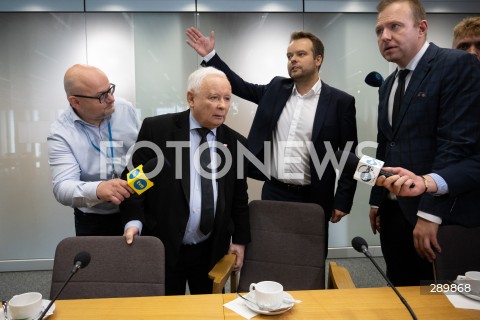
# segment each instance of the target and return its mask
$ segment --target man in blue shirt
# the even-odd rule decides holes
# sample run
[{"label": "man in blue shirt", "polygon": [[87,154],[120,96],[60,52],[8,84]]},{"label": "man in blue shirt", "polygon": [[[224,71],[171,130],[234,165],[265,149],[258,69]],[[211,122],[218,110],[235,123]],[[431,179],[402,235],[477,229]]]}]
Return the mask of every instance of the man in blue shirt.
[{"label": "man in blue shirt", "polygon": [[111,84],[106,74],[94,66],[75,64],[67,70],[64,77],[64,83],[67,99],[70,105],[51,126],[48,138],[48,152],[53,184],[53,192],[57,200],[64,205],[74,207],[76,236],[90,236],[123,235],[123,230],[118,205],[134,191],[119,176],[125,167],[125,155],[136,140],[140,124],[133,105],[124,99],[114,97],[115,85]]}]

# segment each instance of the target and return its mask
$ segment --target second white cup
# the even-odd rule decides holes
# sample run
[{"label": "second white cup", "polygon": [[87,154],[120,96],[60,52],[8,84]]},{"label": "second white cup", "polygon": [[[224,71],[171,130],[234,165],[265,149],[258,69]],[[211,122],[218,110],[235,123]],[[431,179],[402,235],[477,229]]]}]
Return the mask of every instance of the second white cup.
[{"label": "second white cup", "polygon": [[268,309],[272,310],[280,307],[283,301],[283,287],[280,283],[272,281],[261,281],[263,282],[254,283],[250,284],[250,292],[254,292],[255,296],[255,301],[260,308],[269,310]]},{"label": "second white cup", "polygon": [[460,277],[467,283],[470,284],[471,292],[475,294],[480,294],[480,271],[467,271],[464,276]]},{"label": "second white cup", "polygon": [[13,296],[10,300],[8,304],[9,318],[14,319],[23,319],[34,318],[39,316],[42,309],[42,295],[37,292],[30,292],[22,294]]}]

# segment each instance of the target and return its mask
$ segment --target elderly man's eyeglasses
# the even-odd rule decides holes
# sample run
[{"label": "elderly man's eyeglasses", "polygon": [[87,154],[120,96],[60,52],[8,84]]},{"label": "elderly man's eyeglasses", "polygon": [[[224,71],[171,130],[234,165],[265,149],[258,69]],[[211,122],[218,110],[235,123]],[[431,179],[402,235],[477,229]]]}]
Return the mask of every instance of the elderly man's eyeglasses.
[{"label": "elderly man's eyeglasses", "polygon": [[100,93],[100,95],[95,97],[95,96],[76,95],[72,95],[72,96],[82,98],[98,99],[101,104],[105,101],[109,94],[113,95],[115,91],[115,86],[116,85],[111,83],[109,88],[107,91]]}]

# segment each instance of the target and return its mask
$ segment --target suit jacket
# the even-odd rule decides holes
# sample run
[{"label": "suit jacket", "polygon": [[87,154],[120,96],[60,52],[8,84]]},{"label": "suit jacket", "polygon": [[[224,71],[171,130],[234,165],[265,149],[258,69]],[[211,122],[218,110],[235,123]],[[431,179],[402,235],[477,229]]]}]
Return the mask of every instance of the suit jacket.
[{"label": "suit jacket", "polygon": [[[233,94],[257,104],[258,106],[248,137],[248,147],[250,152],[263,162],[264,146],[265,141],[272,142],[272,135],[285,105],[293,90],[294,82],[292,78],[276,77],[267,85],[258,85],[246,82],[226,65],[216,54],[206,65],[213,66],[223,71],[227,76],[232,86]],[[330,144],[334,152],[340,149],[345,149],[348,141],[352,142],[352,148],[356,147],[358,142],[356,124],[355,98],[322,82],[322,86],[314,121],[312,135],[312,140],[319,162],[323,161],[327,151],[324,142]],[[335,191],[336,173],[330,162],[321,176],[317,171],[312,159],[310,157],[311,191],[311,197],[312,201],[322,206],[325,212],[326,218],[330,217],[333,208],[350,213],[356,188],[356,182],[353,177],[346,174],[341,175],[336,192]],[[248,173],[250,177],[260,180],[268,179],[250,161]]]},{"label": "suit jacket", "polygon": [[[399,114],[398,125],[393,129],[388,122],[388,99],[394,80],[395,72],[388,77],[380,88],[379,93],[378,128],[378,141],[377,158],[384,161],[386,166],[401,166],[420,175],[436,172],[451,176],[466,169],[463,165],[453,165],[478,153],[478,144],[480,133],[478,122],[480,118],[480,63],[472,55],[456,50],[439,48],[432,42],[414,70],[404,96]],[[446,182],[451,182],[454,191],[453,195],[435,196],[427,193],[418,197],[398,197],[398,202],[407,220],[415,226],[417,219],[417,211],[419,210],[440,216],[447,223],[456,223],[466,225],[480,225],[480,215],[471,213],[478,210],[479,201],[464,193],[454,192],[460,189],[459,183],[448,178]],[[369,204],[380,206],[388,191],[380,187],[373,187]]]},{"label": "suit jacket", "polygon": [[[177,261],[190,213],[190,155],[188,146],[190,138],[189,118],[190,110],[182,112],[146,118],[141,127],[137,141],[148,141],[153,143],[161,149],[167,164],[157,176],[153,178],[154,186],[140,196],[134,195],[122,203],[120,210],[124,223],[133,220],[140,220],[144,225],[142,234],[158,236],[164,244],[166,249],[166,262],[173,267]],[[217,179],[218,187],[218,197],[213,230],[211,235],[213,246],[211,258],[212,267],[227,252],[231,241],[237,244],[246,244],[250,242],[250,231],[248,201],[246,177],[237,178],[237,142],[246,144],[245,138],[224,124],[217,128],[217,142],[225,145],[232,154],[232,166],[224,176]],[[150,148],[142,148],[137,150],[132,157],[133,167],[138,166],[157,156]],[[178,148],[167,145],[173,142],[186,142],[188,147]],[[181,149],[181,159],[175,153]],[[123,173],[126,177],[127,170]]]}]

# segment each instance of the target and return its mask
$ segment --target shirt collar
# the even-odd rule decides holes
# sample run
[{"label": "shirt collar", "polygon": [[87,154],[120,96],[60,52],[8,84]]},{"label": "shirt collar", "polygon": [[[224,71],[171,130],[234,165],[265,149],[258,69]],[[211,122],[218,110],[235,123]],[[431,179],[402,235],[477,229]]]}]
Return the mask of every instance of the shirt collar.
[{"label": "shirt collar", "polygon": [[322,84],[320,78],[319,78],[317,82],[314,85],[305,95],[301,96],[298,92],[295,84],[292,90],[292,94],[301,97],[306,97],[314,95],[319,95],[320,93],[321,88]]},{"label": "shirt collar", "polygon": [[415,56],[409,63],[406,67],[406,69],[408,69],[411,71],[415,70],[416,67],[425,53],[428,48],[430,44],[429,42],[425,42],[421,49],[419,51]]},{"label": "shirt collar", "polygon": [[[202,127],[193,116],[191,112],[189,114],[189,123],[190,131],[200,128],[202,128]],[[217,128],[214,128],[210,130],[214,135],[215,137],[216,135]]]}]

